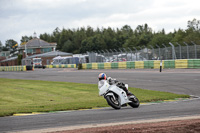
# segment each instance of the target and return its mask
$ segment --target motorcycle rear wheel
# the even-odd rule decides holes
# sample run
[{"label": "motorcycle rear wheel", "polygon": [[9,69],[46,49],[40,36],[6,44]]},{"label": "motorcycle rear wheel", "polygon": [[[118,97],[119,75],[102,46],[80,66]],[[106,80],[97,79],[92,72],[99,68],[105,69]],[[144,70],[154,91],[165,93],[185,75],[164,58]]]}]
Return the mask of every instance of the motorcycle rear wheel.
[{"label": "motorcycle rear wheel", "polygon": [[115,101],[114,98],[111,96],[107,96],[106,99],[108,104],[115,109],[120,109],[121,107],[121,105],[118,98],[117,97]]},{"label": "motorcycle rear wheel", "polygon": [[140,104],[140,103],[137,97],[135,95],[135,98],[128,99],[131,101],[133,102],[127,103],[133,108],[138,108]]}]

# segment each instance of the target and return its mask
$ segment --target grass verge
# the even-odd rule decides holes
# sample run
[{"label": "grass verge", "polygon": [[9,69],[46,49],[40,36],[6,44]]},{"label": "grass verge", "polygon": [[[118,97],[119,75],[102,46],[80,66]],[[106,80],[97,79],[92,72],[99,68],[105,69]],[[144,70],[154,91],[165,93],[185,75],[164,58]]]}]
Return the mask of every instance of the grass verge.
[{"label": "grass verge", "polygon": [[[75,110],[78,109],[88,109],[98,107],[104,107],[108,106],[104,98],[98,96],[98,89],[97,85],[93,84],[72,83],[66,82],[41,81],[37,80],[30,80],[8,79],[0,78],[0,116],[8,116],[17,113],[43,112],[54,111]],[[164,92],[147,90],[136,88],[129,88],[129,90],[135,94],[141,102],[148,102],[162,100],[166,100],[178,98],[186,98],[190,96],[186,95],[183,95]]]}]

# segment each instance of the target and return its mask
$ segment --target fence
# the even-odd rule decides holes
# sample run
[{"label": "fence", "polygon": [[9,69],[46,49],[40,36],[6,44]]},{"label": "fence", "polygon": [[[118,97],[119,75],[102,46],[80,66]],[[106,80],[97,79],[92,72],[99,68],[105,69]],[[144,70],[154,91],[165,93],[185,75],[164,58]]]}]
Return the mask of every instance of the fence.
[{"label": "fence", "polygon": [[200,45],[196,45],[196,44],[192,42],[192,45],[188,45],[188,44],[184,42],[184,46],[177,43],[175,44],[170,43],[169,42],[170,46],[166,46],[165,44],[162,44],[163,47],[159,47],[157,44],[155,49],[151,46],[150,45],[151,48],[144,47],[134,48],[136,47],[130,48],[126,48],[115,50],[117,49],[104,50],[100,50],[93,52],[88,52],[89,59],[89,63],[98,62],[115,62],[132,61],[136,61],[155,60],[166,60],[185,59],[200,59]]}]

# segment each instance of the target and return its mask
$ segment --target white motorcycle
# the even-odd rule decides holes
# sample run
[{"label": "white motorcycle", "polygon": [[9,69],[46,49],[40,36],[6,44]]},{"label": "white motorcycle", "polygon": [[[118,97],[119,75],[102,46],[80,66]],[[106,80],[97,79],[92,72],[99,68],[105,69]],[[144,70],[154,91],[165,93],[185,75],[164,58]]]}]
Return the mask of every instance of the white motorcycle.
[{"label": "white motorcycle", "polygon": [[[100,96],[104,96],[104,97],[107,101],[108,105],[109,105],[115,109],[119,109],[124,106],[127,106],[128,103],[131,107],[135,108],[138,108],[140,104],[138,98],[134,95],[132,93],[132,95],[128,97],[125,91],[117,86],[116,84],[111,85],[106,81],[108,80],[101,80],[98,82],[99,94]],[[128,84],[125,84],[125,85],[128,90]]]}]

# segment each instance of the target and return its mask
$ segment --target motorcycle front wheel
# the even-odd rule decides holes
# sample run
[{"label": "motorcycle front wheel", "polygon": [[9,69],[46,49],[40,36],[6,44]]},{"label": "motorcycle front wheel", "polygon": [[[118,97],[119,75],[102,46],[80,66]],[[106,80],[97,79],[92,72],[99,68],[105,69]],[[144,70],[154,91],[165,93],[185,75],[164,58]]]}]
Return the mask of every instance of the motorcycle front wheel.
[{"label": "motorcycle front wheel", "polygon": [[118,98],[114,99],[113,96],[106,96],[107,103],[112,107],[115,109],[120,109],[121,107],[121,105]]},{"label": "motorcycle front wheel", "polygon": [[138,108],[140,104],[140,103],[137,97],[133,95],[135,97],[133,98],[128,99],[133,102],[127,103],[133,108]]}]

